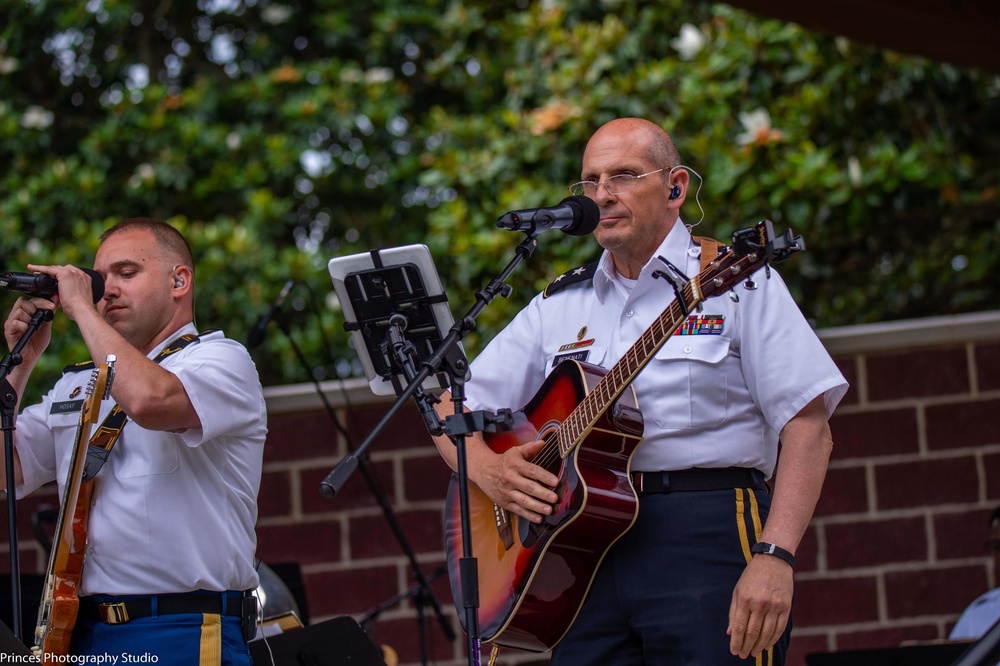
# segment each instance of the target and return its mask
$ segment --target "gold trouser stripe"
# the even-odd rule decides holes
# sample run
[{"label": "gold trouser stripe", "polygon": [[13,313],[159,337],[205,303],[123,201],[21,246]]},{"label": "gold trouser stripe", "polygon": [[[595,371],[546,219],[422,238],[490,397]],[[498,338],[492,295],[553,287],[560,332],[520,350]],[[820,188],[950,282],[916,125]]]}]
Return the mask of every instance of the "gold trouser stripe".
[{"label": "gold trouser stripe", "polygon": [[222,635],[221,616],[218,614],[203,614],[203,623],[201,629],[200,656],[199,666],[220,666],[221,662],[222,642]]},{"label": "gold trouser stripe", "polygon": [[[752,557],[746,522],[746,504],[744,500],[743,489],[735,489],[736,499],[737,527],[744,556],[748,564]],[[762,524],[760,519],[759,506],[754,491],[750,488],[746,489],[750,507],[750,517],[752,522],[754,535],[754,543],[759,541],[762,529]],[[768,649],[755,658],[755,666],[764,666],[766,661],[766,666],[772,666],[773,660],[773,649]]]},{"label": "gold trouser stripe", "polygon": [[736,520],[738,532],[744,556],[748,564],[752,557],[750,550],[751,543],[749,543],[745,520],[745,505],[743,492],[743,488],[735,488],[736,498]]}]

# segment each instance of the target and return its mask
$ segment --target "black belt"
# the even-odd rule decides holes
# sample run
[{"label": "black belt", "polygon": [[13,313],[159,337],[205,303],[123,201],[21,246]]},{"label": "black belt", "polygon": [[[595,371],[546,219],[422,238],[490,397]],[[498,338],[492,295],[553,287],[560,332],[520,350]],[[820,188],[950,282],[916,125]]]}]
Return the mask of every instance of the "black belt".
[{"label": "black belt", "polygon": [[768,491],[763,473],[755,469],[731,467],[732,468],[701,468],[673,471],[645,472],[631,472],[633,486],[638,494],[720,490],[736,488],[752,488],[764,491]]},{"label": "black belt", "polygon": [[[156,596],[156,615],[165,615],[191,613],[241,616],[243,611],[242,598],[251,592],[243,592],[168,594]],[[120,624],[136,619],[153,616],[153,595],[144,597],[126,597],[119,601],[113,601],[114,597],[102,602],[86,597],[81,598],[78,617],[81,621],[99,621],[109,624]],[[222,596],[227,596],[225,612],[223,612]]]}]

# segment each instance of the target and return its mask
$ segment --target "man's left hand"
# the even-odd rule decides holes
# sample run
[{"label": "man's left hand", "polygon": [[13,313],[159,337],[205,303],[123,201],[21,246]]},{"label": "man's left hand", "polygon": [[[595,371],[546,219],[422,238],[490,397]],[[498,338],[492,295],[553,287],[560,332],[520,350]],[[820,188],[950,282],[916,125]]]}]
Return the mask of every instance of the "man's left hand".
[{"label": "man's left hand", "polygon": [[731,638],[731,652],[743,659],[757,656],[774,645],[786,629],[790,615],[793,589],[793,572],[791,567],[779,558],[767,555],[758,555],[753,557],[740,578],[734,590],[729,613],[729,627],[727,632]]},{"label": "man's left hand", "polygon": [[58,281],[58,293],[53,299],[69,319],[76,321],[78,315],[82,312],[81,308],[94,309],[93,289],[90,276],[80,269],[72,265],[56,266],[28,265],[29,270],[49,275]]}]

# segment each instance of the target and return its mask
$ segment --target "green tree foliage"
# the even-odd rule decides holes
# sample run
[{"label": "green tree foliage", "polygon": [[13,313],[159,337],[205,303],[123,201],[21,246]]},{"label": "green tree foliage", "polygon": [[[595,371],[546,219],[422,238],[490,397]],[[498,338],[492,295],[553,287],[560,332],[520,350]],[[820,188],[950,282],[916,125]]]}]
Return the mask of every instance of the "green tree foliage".
[{"label": "green tree foliage", "polygon": [[[290,331],[319,377],[357,372],[325,268],[331,256],[418,242],[430,245],[457,315],[472,307],[475,293],[508,261],[519,238],[492,224],[506,210],[555,204],[579,175],[580,155],[593,129],[616,116],[642,116],[659,123],[674,136],[686,164],[705,177],[699,198],[705,214],[697,232],[722,238],[765,217],[804,236],[810,251],[781,268],[807,315],[820,327],[996,308],[998,283],[990,274],[1000,229],[996,188],[1000,169],[1000,83],[997,76],[903,56],[749,15],[726,5],[700,2],[609,0],[597,3],[375,0],[353,4],[312,0],[201,0],[197,2],[0,0],[0,246],[4,270],[21,270],[29,262],[91,264],[99,232],[123,217],[153,216],[168,220],[190,237],[198,255],[198,323],[243,338],[288,278],[300,280],[288,309]],[[596,243],[550,232],[512,279],[514,295],[487,308],[466,347],[473,352],[555,274],[597,257]],[[266,346],[254,353],[266,384],[305,380],[287,338],[272,330]],[[45,373],[87,355],[71,325],[59,318]],[[693,224],[702,214],[691,195],[682,216]]]}]

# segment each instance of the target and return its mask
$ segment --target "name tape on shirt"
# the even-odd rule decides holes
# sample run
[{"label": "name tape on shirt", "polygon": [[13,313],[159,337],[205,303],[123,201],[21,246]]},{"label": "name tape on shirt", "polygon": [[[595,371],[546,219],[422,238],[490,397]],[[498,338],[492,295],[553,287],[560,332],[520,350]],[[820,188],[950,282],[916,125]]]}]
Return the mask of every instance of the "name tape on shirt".
[{"label": "name tape on shirt", "polygon": [[79,412],[82,408],[85,401],[81,399],[79,400],[70,400],[57,402],[53,402],[50,410],[50,414],[62,414],[74,412]]},{"label": "name tape on shirt", "polygon": [[563,361],[570,360],[585,362],[589,356],[591,350],[581,350],[559,355],[557,355],[553,358],[552,365],[553,368]]},{"label": "name tape on shirt", "polygon": [[674,335],[719,335],[723,332],[724,326],[724,316],[719,314],[700,314],[689,316],[685,322],[674,332]]}]

